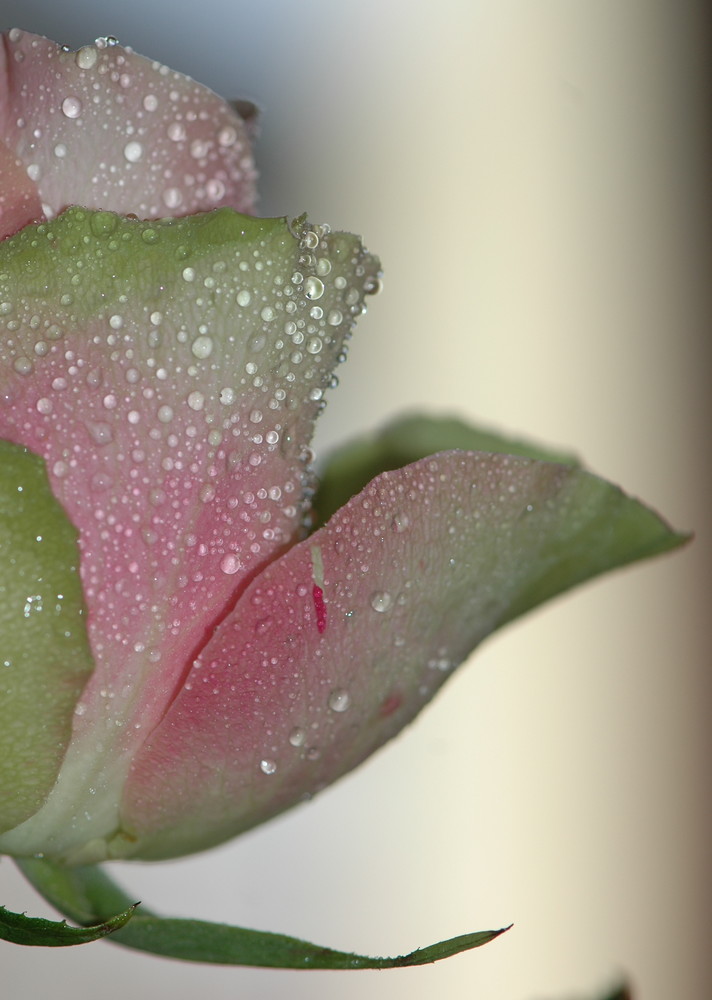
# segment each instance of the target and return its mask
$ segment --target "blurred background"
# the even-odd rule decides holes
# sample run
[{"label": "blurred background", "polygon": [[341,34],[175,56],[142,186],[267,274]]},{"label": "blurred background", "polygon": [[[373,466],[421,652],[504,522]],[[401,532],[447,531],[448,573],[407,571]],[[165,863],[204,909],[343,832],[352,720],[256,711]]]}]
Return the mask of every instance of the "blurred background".
[{"label": "blurred background", "polygon": [[[1,28],[20,26],[76,47],[106,33],[231,97],[250,97],[264,108],[258,151],[264,215],[300,214],[360,233],[384,263],[385,289],[361,322],[316,439],[317,453],[406,409],[450,413],[580,453],[591,468],[657,507],[679,529],[696,529],[696,541],[684,551],[603,579],[542,609],[486,643],[407,732],[315,801],[220,849],[175,864],[113,866],[122,884],[156,910],[291,933],[329,946],[376,954],[400,954],[446,936],[515,922],[509,934],[483,949],[428,968],[379,973],[303,973],[180,965],[101,943],[63,951],[2,947],[2,997],[171,997],[412,1000],[566,1000],[595,998],[625,974],[643,1000],[698,1000],[712,995],[710,842],[711,682],[702,636],[710,589],[709,348],[709,92],[703,70],[709,47],[700,4],[655,0],[447,0],[418,4],[401,0],[261,0],[125,0],[120,6],[101,0],[0,0]],[[0,903],[34,915],[51,914],[7,860],[0,863]]]}]

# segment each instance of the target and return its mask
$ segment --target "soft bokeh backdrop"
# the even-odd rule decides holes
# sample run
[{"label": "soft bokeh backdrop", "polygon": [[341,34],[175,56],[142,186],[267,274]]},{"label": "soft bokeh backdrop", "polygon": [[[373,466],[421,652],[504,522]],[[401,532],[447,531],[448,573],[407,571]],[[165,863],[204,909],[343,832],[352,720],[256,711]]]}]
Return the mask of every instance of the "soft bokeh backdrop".
[{"label": "soft bokeh backdrop", "polygon": [[[223,848],[180,864],[113,866],[125,885],[157,910],[288,932],[340,948],[395,954],[468,930],[516,923],[510,933],[484,950],[429,968],[382,973],[297,973],[188,966],[130,953],[104,943],[60,951],[1,948],[2,997],[155,998],[319,998],[545,1000],[594,997],[624,972],[644,1000],[695,1000],[712,995],[709,844],[710,680],[702,627],[709,595],[709,320],[704,58],[707,46],[698,5],[647,0],[441,1],[413,5],[412,0],[262,0],[125,0],[121,6],[98,0],[1,0],[2,27],[21,26],[76,46],[108,33],[231,97],[250,96],[264,108],[259,157],[265,214],[299,214],[359,232],[384,261],[387,286],[362,321],[317,437],[318,452],[407,408],[446,411],[580,452],[590,466],[661,509],[676,526],[699,532],[688,550],[591,585],[514,626],[487,644],[406,734],[315,801]],[[13,909],[49,913],[7,861],[0,864],[0,900]]]}]

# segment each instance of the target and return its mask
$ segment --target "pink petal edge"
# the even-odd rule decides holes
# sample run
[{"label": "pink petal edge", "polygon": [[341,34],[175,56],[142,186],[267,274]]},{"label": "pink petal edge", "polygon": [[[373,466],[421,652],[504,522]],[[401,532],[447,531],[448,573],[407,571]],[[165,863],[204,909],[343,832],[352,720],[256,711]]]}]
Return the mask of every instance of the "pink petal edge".
[{"label": "pink petal edge", "polygon": [[[256,173],[250,147],[252,124],[248,126],[230,105],[207,88],[106,38],[73,52],[43,37],[14,29],[2,35],[0,47],[0,138],[22,164],[48,219],[74,204],[148,218],[186,215],[227,205],[247,214],[255,209]],[[38,217],[34,203],[30,212],[0,220],[0,234],[5,236]],[[4,161],[0,158],[1,176],[5,184]]]}]

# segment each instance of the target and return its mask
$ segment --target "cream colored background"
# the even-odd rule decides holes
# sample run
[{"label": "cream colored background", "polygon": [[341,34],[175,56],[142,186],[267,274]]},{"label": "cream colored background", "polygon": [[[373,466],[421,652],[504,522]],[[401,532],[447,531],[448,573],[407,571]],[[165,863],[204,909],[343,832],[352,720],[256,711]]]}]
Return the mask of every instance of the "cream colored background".
[{"label": "cream colored background", "polygon": [[[0,995],[4,998],[252,998],[559,1000],[595,996],[625,971],[643,1000],[699,1000],[712,994],[710,960],[710,682],[701,626],[709,595],[708,347],[704,287],[709,271],[701,22],[690,3],[635,0],[530,3],[387,0],[226,3],[220,0],[105,3],[2,0],[3,27],[19,24],[76,46],[107,32],[232,96],[252,96],[265,107],[259,152],[266,214],[299,213],[359,232],[383,258],[387,287],[362,321],[318,437],[318,450],[410,407],[444,410],[579,451],[595,469],[658,507],[680,528],[697,528],[697,541],[685,551],[596,583],[529,617],[486,644],[407,734],[314,802],[220,850],[180,863],[115,869],[134,894],[159,910],[293,933],[324,944],[375,953],[399,953],[466,930],[516,923],[509,935],[485,949],[433,967],[387,973],[298,973],[188,966],[123,951],[104,943],[59,952],[2,947]],[[5,861],[0,867],[0,902],[35,914],[48,912]]]}]

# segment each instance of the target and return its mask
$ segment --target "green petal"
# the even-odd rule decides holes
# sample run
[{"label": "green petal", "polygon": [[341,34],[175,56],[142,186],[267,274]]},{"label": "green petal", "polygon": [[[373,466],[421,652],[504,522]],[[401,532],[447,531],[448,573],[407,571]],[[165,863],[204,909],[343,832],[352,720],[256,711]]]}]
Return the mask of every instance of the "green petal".
[{"label": "green petal", "polygon": [[43,460],[21,447],[0,440],[0,642],[0,830],[10,829],[33,814],[42,804],[55,781],[70,735],[74,707],[93,666],[85,626],[76,532],[50,490]]},{"label": "green petal", "polygon": [[[374,958],[322,947],[290,936],[195,920],[158,917],[141,907],[127,924],[111,936],[111,940],[130,948],[187,961],[233,965],[313,970],[318,969],[380,969],[428,964],[483,945],[502,934],[508,928],[462,935],[394,958]],[[118,910],[129,911],[132,905],[130,898],[97,867],[90,866],[68,869],[45,861],[27,860],[16,863],[40,893],[61,912],[80,923],[104,921]]]},{"label": "green petal", "polygon": [[316,513],[315,527],[321,526],[353,496],[360,492],[370,481],[382,472],[397,469],[439,452],[454,450],[509,454],[571,465],[580,464],[574,455],[559,452],[483,429],[470,426],[455,418],[430,416],[415,414],[397,419],[375,433],[364,435],[340,447],[327,456],[320,471],[320,484],[313,502]]}]

